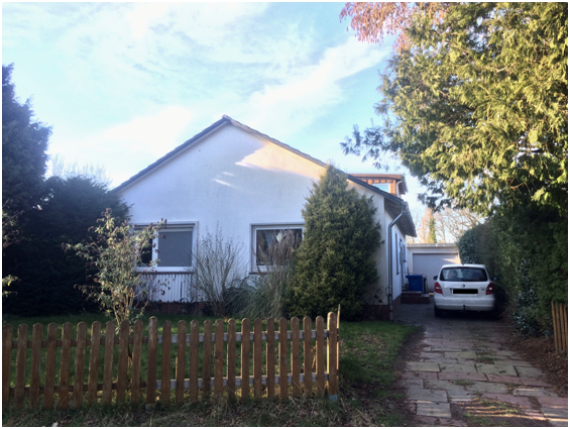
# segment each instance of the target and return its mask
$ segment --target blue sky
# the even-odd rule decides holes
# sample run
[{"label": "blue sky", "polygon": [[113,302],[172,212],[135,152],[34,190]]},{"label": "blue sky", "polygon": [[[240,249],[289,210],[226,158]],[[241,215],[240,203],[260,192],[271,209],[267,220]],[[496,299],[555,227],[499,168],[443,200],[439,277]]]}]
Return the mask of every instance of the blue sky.
[{"label": "blue sky", "polygon": [[[382,45],[359,42],[338,17],[344,3],[215,3],[2,3],[2,64],[14,63],[13,81],[21,102],[31,97],[37,119],[53,127],[49,150],[50,157],[57,155],[69,163],[103,165],[116,186],[127,179],[225,114],[323,161],[332,161],[343,170],[356,173],[377,172],[371,162],[363,163],[355,156],[343,156],[339,144],[357,123],[363,129],[373,119],[378,122],[372,106],[380,99],[378,73],[392,53],[393,40],[388,38]],[[407,199],[414,214],[424,210],[415,197],[421,190],[418,181],[407,175],[410,192]],[[407,173],[406,169],[394,165],[390,172]]]}]

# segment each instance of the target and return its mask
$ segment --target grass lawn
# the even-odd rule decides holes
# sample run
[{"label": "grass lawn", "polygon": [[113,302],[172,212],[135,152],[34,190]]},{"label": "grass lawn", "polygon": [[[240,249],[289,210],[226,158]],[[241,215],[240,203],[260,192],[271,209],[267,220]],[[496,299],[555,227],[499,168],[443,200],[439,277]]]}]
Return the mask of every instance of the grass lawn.
[{"label": "grass lawn", "polygon": [[[202,403],[180,407],[159,405],[151,412],[147,412],[142,404],[138,406],[119,404],[109,407],[98,405],[69,411],[27,410],[20,412],[10,409],[3,416],[3,426],[50,426],[56,423],[60,426],[267,426],[335,426],[349,425],[398,426],[405,421],[398,407],[402,395],[393,390],[393,366],[403,342],[416,328],[385,322],[345,322],[341,320],[340,341],[340,392],[338,402],[333,403],[326,399],[290,399],[283,403],[265,400],[260,403],[250,401],[235,404],[223,403]],[[86,314],[74,316],[39,318],[11,318],[4,321],[13,325],[15,330],[20,323],[27,323],[31,337],[31,326],[36,323],[43,323],[45,337],[47,324],[54,322],[59,325],[69,321],[74,327],[74,337],[77,323],[84,321],[90,325],[96,320],[101,321],[104,329],[105,317],[97,314]],[[201,326],[206,319],[183,315],[155,315],[158,319],[160,336],[164,320],[172,321],[172,333],[176,333],[177,320],[199,320]],[[146,357],[143,353],[143,373],[146,374]],[[176,347],[173,347],[172,360],[174,364]],[[237,322],[237,331],[241,330],[241,323]],[[160,381],[160,369],[157,377]]]}]

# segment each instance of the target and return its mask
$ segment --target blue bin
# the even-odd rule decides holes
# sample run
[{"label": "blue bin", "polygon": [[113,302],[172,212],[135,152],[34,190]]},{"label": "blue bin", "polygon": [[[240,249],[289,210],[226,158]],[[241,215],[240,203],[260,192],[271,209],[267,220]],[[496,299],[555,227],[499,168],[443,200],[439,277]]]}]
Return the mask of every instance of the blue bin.
[{"label": "blue bin", "polygon": [[412,291],[416,291],[424,293],[423,292],[423,275],[410,275],[406,276],[409,282],[410,289],[408,290]]}]

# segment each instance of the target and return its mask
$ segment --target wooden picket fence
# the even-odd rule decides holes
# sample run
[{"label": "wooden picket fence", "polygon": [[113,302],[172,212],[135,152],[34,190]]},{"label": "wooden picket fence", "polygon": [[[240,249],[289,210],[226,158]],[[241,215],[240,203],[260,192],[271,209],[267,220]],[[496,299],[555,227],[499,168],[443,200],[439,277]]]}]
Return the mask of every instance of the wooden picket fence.
[{"label": "wooden picket fence", "polygon": [[562,353],[568,353],[568,310],[567,305],[552,302],[552,306],[553,324],[554,332],[555,348],[557,352]]},{"label": "wooden picket fence", "polygon": [[[254,400],[259,401],[262,397],[275,398],[277,387],[280,401],[286,400],[289,395],[296,397],[328,394],[330,399],[335,400],[338,390],[338,322],[336,313],[329,313],[326,330],[323,317],[316,317],[314,331],[310,317],[304,317],[301,330],[298,318],[280,319],[277,332],[273,319],[266,320],[266,330],[262,331],[262,320],[254,319],[252,328],[249,319],[242,320],[241,332],[236,332],[236,320],[229,319],[226,330],[224,320],[206,321],[200,334],[198,321],[190,321],[190,332],[186,333],[187,322],[178,322],[177,333],[173,335],[171,321],[165,321],[159,337],[157,318],[151,317],[148,323],[148,336],[143,336],[144,326],[140,320],[135,323],[132,336],[128,322],[121,323],[117,338],[114,322],[107,322],[104,336],[101,332],[101,322],[93,322],[88,340],[86,323],[82,322],[77,325],[77,339],[72,339],[72,323],[63,323],[61,339],[57,338],[58,326],[54,323],[47,326],[47,340],[43,338],[44,325],[33,324],[31,341],[28,340],[28,325],[19,325],[16,339],[11,325],[3,326],[2,371],[2,402],[4,411],[12,404],[18,409],[23,408],[28,397],[28,407],[52,409],[57,395],[59,408],[65,411],[70,405],[70,393],[73,408],[95,403],[111,404],[114,396],[116,402],[125,402],[129,391],[131,404],[143,401],[152,406],[158,399],[163,404],[170,404],[172,388],[176,404],[210,399],[212,390],[214,399],[236,400],[237,392],[241,401],[249,398],[251,385]],[[72,348],[75,348],[74,377],[73,384],[70,375]],[[60,348],[59,384],[56,385],[56,355]],[[175,378],[171,379],[172,353],[176,355],[174,364]],[[141,359],[143,355],[146,363],[146,378],[141,370]],[[262,365],[262,344],[265,343],[265,365]],[[236,352],[241,341],[241,354],[237,362]],[[161,367],[161,378],[157,380],[157,370]],[[202,371],[199,375],[199,361],[201,357]],[[11,384],[12,369],[16,370]],[[224,343],[227,347],[224,360]],[[239,364],[240,374],[235,374]],[[31,360],[27,350],[31,348]],[[86,362],[88,346],[90,351]]]}]

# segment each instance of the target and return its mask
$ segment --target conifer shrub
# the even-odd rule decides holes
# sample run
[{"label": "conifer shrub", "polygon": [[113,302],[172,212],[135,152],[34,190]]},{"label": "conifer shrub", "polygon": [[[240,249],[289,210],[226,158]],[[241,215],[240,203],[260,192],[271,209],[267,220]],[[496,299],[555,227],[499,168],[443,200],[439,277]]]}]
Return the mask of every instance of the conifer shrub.
[{"label": "conifer shrub", "polygon": [[376,211],[371,198],[361,197],[355,189],[348,189],[347,175],[330,165],[318,183],[314,183],[306,204],[302,212],[305,222],[304,238],[298,249],[294,253],[294,274],[288,297],[288,311],[291,316],[324,316],[330,311],[336,311],[340,303],[343,320],[357,319],[361,313],[362,296],[368,286],[376,280],[378,276],[373,256],[380,242],[380,225],[373,219]]}]

